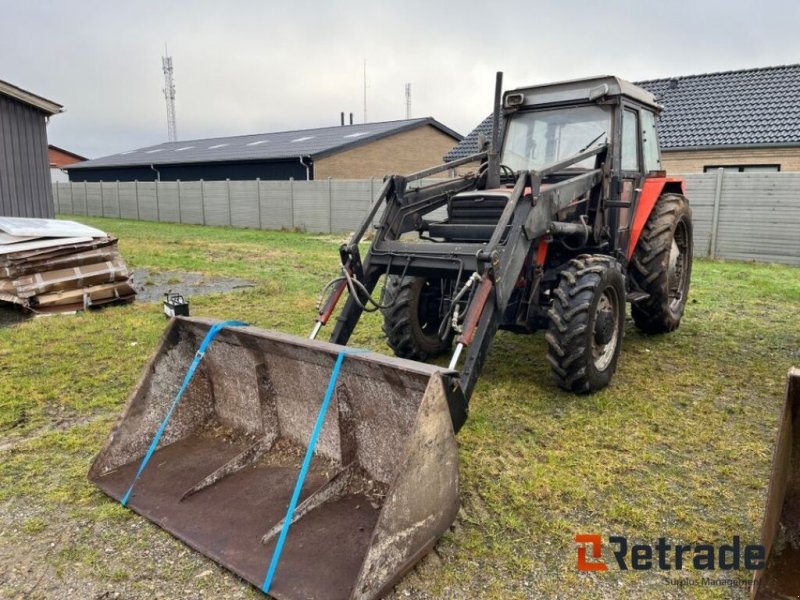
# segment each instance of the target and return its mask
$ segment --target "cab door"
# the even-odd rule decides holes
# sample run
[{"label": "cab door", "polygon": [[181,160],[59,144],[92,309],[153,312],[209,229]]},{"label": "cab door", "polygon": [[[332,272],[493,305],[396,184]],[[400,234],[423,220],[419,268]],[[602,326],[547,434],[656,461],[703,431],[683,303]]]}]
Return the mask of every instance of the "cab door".
[{"label": "cab door", "polygon": [[618,190],[618,195],[611,204],[616,218],[612,221],[615,232],[614,236],[616,240],[615,248],[624,254],[629,243],[632,221],[643,182],[642,153],[642,129],[639,108],[624,102],[621,108],[620,145],[620,168]]}]

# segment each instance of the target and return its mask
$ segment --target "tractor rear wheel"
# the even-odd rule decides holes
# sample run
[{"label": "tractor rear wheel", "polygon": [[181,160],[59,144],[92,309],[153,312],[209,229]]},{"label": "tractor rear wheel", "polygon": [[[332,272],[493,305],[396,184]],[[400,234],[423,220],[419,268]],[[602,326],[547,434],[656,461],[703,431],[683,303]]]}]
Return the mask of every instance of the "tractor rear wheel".
[{"label": "tractor rear wheel", "polygon": [[611,257],[602,255],[582,255],[569,262],[567,267],[561,271],[559,284],[552,293],[552,306],[549,311],[550,327],[545,337],[548,343],[548,358],[555,381],[560,388],[577,393],[593,393],[608,385],[616,369],[624,331],[625,305],[625,290],[624,279],[619,263]]},{"label": "tractor rear wheel", "polygon": [[647,298],[632,304],[632,317],[637,327],[647,333],[660,333],[672,331],[678,327],[684,311],[689,287],[692,263],[692,230],[691,211],[687,198],[681,194],[663,194],[658,200],[644,227],[629,265],[629,275],[633,286],[648,294]]},{"label": "tractor rear wheel", "polygon": [[423,361],[442,354],[448,350],[452,343],[452,333],[444,340],[440,339],[438,333],[443,318],[441,314],[443,292],[441,280],[422,277],[406,277],[390,276],[387,280],[383,303],[390,307],[383,310],[384,323],[383,330],[389,345],[397,357]]}]

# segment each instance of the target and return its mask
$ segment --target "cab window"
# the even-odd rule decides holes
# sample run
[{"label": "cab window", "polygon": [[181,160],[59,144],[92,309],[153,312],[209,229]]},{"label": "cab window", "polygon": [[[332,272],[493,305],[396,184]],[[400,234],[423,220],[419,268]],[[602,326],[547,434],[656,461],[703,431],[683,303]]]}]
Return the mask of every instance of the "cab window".
[{"label": "cab window", "polygon": [[621,171],[639,171],[638,121],[638,115],[634,110],[628,109],[624,109],[623,113],[622,130],[621,161]]},{"label": "cab window", "polygon": [[644,168],[645,172],[657,171],[661,169],[655,120],[655,116],[651,111],[645,110],[641,110],[641,122],[643,138],[643,148]]}]

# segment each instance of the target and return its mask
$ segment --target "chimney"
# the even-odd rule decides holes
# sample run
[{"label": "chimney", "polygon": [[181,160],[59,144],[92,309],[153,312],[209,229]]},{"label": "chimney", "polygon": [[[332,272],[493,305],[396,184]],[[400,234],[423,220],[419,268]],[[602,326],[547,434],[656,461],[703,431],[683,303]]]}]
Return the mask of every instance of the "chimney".
[{"label": "chimney", "polygon": [[341,112],[341,126],[344,126],[345,124],[345,113],[343,112]]},{"label": "chimney", "polygon": [[352,125],[353,125],[353,112],[349,113],[349,124]]}]

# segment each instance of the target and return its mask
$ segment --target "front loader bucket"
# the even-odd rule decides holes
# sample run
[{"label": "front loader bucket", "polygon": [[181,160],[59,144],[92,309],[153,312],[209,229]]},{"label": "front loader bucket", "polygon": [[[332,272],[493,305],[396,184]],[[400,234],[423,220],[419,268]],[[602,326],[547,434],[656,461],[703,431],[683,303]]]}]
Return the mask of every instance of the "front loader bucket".
[{"label": "front loader bucket", "polygon": [[[452,523],[458,510],[458,456],[443,377],[446,369],[372,353],[352,353],[345,357],[269,593],[280,600],[375,598],[384,595],[404,573],[427,552]],[[126,505],[261,589],[336,360],[343,347],[248,327],[223,329],[211,344],[167,426],[152,458],[136,483]],[[178,317],[172,321],[106,443],[90,468],[89,479],[118,501],[125,495],[212,321]]]},{"label": "front loader bucket", "polygon": [[788,375],[784,407],[780,420],[777,440],[773,454],[772,470],[770,478],[761,536],[761,543],[765,548],[767,558],[766,569],[755,572],[750,597],[760,599],[784,599],[800,597],[800,369],[792,368]]}]

